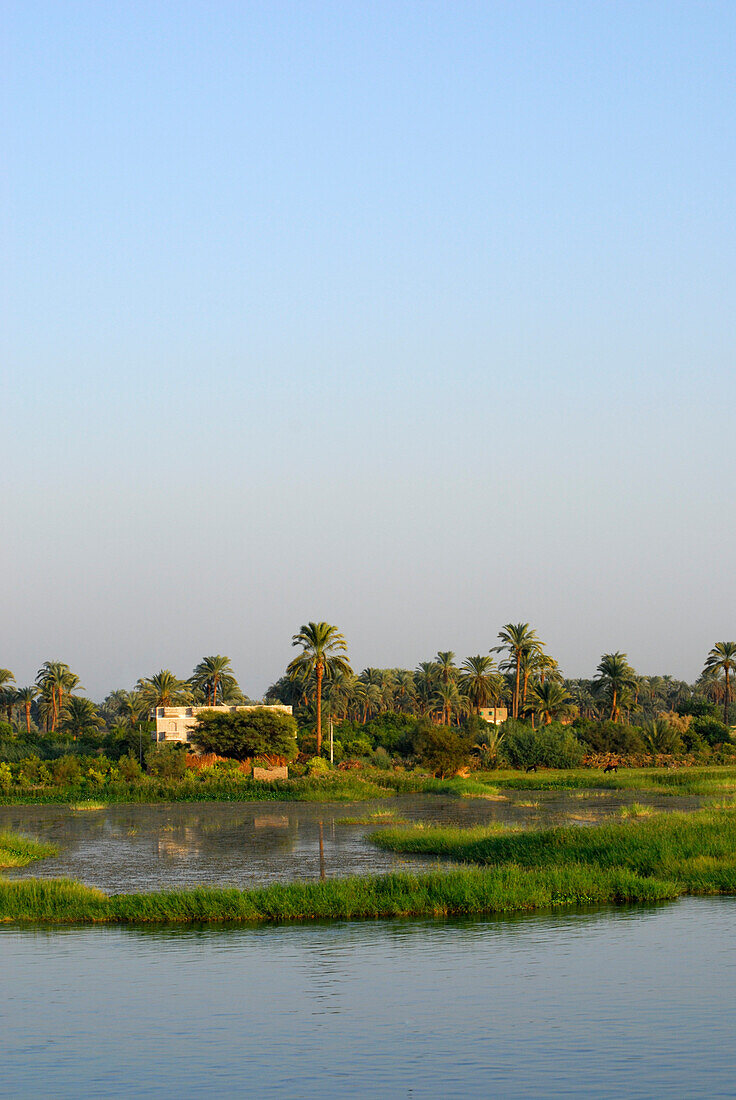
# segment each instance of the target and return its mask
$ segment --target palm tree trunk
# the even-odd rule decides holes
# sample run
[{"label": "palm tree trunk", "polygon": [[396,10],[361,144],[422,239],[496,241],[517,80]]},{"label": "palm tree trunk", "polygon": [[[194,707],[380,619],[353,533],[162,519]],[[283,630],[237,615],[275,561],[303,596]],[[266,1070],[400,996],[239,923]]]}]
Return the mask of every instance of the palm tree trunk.
[{"label": "palm tree trunk", "polygon": [[515,686],[512,707],[512,715],[514,719],[518,719],[519,701],[520,677],[520,672],[521,650],[519,649],[516,654],[516,671]]},{"label": "palm tree trunk", "polygon": [[317,694],[316,698],[317,714],[317,756],[321,756],[322,733],[321,722],[322,689],[323,667],[322,663],[318,662],[316,666]]},{"label": "palm tree trunk", "polygon": [[725,675],[725,684],[724,707],[724,724],[729,728],[729,669],[727,664],[724,669]]},{"label": "palm tree trunk", "polygon": [[31,732],[30,721],[30,714],[31,704],[29,703],[24,704],[26,723],[27,733],[29,736]]}]

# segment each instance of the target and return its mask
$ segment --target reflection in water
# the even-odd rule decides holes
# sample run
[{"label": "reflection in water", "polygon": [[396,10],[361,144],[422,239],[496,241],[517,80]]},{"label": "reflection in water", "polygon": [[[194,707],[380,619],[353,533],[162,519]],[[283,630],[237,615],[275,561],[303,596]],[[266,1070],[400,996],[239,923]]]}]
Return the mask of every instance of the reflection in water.
[{"label": "reflection in water", "polygon": [[[274,927],[0,929],[3,990],[0,1007],[3,1061],[0,1096],[17,1096],[56,1096],[163,1096],[386,1097],[708,1097],[733,1095],[732,1037],[735,1026],[736,898],[688,899],[665,906],[460,921],[357,922]],[[687,960],[687,977],[673,960]]]},{"label": "reflection in water", "polygon": [[465,826],[492,822],[536,826],[573,820],[580,824],[607,820],[633,799],[669,809],[697,806],[699,800],[665,797],[647,799],[639,792],[540,792],[508,791],[502,799],[460,799],[418,794],[360,804],[279,803],[277,807],[264,807],[263,803],[197,803],[110,806],[97,811],[75,811],[67,806],[0,806],[0,829],[11,829],[57,843],[60,855],[12,873],[21,877],[70,877],[111,892],[138,891],[202,884],[251,886],[290,880],[367,873],[382,873],[394,869],[424,869],[438,864],[437,858],[410,857],[379,851],[365,837],[379,824],[340,824],[345,817],[368,821],[381,810],[391,810],[407,821],[427,821]]}]

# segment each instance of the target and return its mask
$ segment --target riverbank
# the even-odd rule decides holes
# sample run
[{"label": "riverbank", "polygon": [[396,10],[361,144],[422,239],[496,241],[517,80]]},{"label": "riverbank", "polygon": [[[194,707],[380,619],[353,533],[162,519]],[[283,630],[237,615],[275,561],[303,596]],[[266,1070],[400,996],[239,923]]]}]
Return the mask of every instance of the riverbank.
[{"label": "riverbank", "polygon": [[530,773],[506,770],[478,772],[467,778],[436,779],[418,771],[369,768],[358,771],[330,771],[325,774],[292,778],[273,782],[258,781],[239,774],[188,773],[184,778],[167,780],[146,776],[129,782],[117,780],[109,783],[87,782],[67,786],[50,784],[10,788],[0,793],[0,805],[49,804],[153,804],[167,802],[248,802],[261,801],[356,802],[388,797],[402,793],[427,793],[459,797],[502,798],[505,790],[615,790],[721,798],[736,795],[736,768],[725,766],[704,766],[674,770],[657,768],[629,769],[607,774],[598,769],[546,770]]},{"label": "riverbank", "polygon": [[[424,827],[379,830],[371,838],[381,848],[461,860],[472,866],[410,874],[393,874],[273,885],[251,890],[213,887],[111,895],[69,880],[0,880],[0,920],[7,922],[117,923],[280,922],[466,916],[610,904],[659,902],[685,895],[736,894],[736,810],[703,810],[688,814],[669,814],[591,829],[572,827],[516,832],[483,827],[468,830]],[[39,844],[35,858],[50,854]]]}]

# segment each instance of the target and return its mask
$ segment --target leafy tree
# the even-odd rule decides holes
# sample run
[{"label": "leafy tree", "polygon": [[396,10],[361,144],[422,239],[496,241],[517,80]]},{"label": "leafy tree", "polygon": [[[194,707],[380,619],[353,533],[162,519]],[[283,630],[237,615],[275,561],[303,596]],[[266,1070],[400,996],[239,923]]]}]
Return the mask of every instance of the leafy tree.
[{"label": "leafy tree", "polygon": [[335,626],[324,622],[310,622],[302,626],[300,632],[292,637],[292,645],[302,647],[302,652],[288,666],[287,673],[296,680],[306,681],[313,673],[316,685],[317,755],[321,755],[322,735],[322,687],[324,675],[332,676],[339,672],[348,673],[352,671],[347,659],[347,644],[344,637]]},{"label": "leafy tree", "polygon": [[471,739],[462,731],[445,726],[438,726],[425,719],[418,724],[414,742],[414,751],[419,761],[435,775],[443,778],[453,775],[461,768],[468,765],[472,746]]},{"label": "leafy tree", "polygon": [[584,754],[584,749],[570,728],[554,723],[536,731],[524,723],[511,721],[504,723],[506,735],[500,750],[501,756],[513,767],[545,766],[556,768],[569,768],[579,766]]},{"label": "leafy tree", "polygon": [[146,769],[149,774],[157,778],[165,780],[177,780],[184,777],[186,770],[186,753],[181,745],[170,743],[163,743],[151,747],[146,753],[145,758]]},{"label": "leafy tree", "polygon": [[256,757],[275,757],[291,760],[297,755],[296,722],[292,716],[263,707],[242,711],[203,711],[199,713],[196,725],[191,733],[191,741],[203,750],[242,761]]},{"label": "leafy tree", "polygon": [[711,676],[715,679],[723,675],[724,688],[723,692],[724,712],[724,724],[729,727],[730,681],[730,676],[736,669],[736,642],[719,642],[708,653],[704,668],[704,676]]},{"label": "leafy tree", "polygon": [[730,734],[729,727],[718,719],[713,716],[695,716],[691,724],[691,728],[696,735],[708,744],[712,746],[729,742],[730,738]]}]

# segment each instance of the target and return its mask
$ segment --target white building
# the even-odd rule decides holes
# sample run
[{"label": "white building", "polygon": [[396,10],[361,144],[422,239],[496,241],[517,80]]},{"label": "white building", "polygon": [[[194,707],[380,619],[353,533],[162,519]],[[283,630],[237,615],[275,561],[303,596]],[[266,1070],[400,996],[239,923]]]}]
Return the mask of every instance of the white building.
[{"label": "white building", "polygon": [[196,724],[198,714],[204,711],[227,712],[236,712],[260,709],[265,709],[291,715],[293,707],[279,704],[273,705],[256,705],[178,706],[156,708],[156,725],[155,740],[159,742],[170,742],[174,741],[185,743],[190,741],[190,732]]}]

